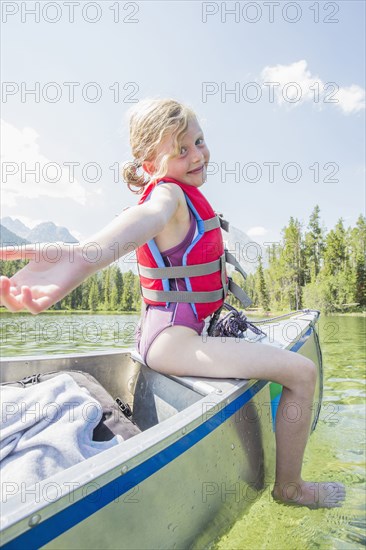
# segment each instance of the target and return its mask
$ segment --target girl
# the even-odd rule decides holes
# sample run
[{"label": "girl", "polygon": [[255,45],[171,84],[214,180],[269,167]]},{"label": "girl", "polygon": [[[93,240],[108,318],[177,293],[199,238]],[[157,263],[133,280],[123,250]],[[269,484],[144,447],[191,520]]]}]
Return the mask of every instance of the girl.
[{"label": "girl", "polygon": [[[121,256],[129,251],[131,242],[137,249],[138,261],[143,269],[154,267],[154,258],[168,266],[182,265],[182,259],[197,232],[197,222],[192,213],[197,205],[209,214],[210,206],[199,190],[205,181],[209,155],[201,127],[194,113],[187,107],[171,99],[141,101],[133,111],[130,120],[130,139],[134,161],[124,168],[124,177],[129,187],[143,193],[140,203],[126,210],[103,229],[92,237],[91,241],[98,244],[101,254],[92,263],[83,253],[83,242],[72,251],[64,246],[58,261],[51,262],[37,254],[35,246],[29,245],[18,252],[3,250],[2,259],[26,258],[32,260],[11,279],[2,276],[0,285],[1,303],[14,313],[24,308],[35,314],[57,302],[91,274],[115,261],[116,242]],[[169,298],[161,299],[161,288],[154,278],[145,277],[140,274],[144,301],[148,303],[138,345],[140,351],[149,367],[164,373],[183,376],[222,377],[269,380],[284,385],[276,419],[276,478],[272,494],[275,499],[285,503],[307,506],[311,508],[340,506],[345,497],[344,485],[334,482],[310,482],[302,480],[301,471],[303,458],[310,427],[312,402],[316,379],[315,363],[301,355],[260,343],[240,340],[207,337],[204,342],[200,336],[204,326],[204,312],[213,312],[221,302],[221,296],[207,304],[175,301]],[[296,402],[303,413],[297,423],[288,422],[282,413],[284,406]],[[184,292],[188,290],[183,278],[178,276],[173,287],[166,291]],[[207,287],[215,286],[216,273],[207,276]]]}]

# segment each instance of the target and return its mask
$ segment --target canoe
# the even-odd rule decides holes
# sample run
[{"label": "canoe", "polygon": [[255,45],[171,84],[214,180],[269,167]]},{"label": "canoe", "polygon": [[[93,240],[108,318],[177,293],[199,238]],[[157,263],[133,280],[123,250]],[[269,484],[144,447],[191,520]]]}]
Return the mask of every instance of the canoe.
[{"label": "canoe", "polygon": [[[248,380],[166,376],[149,369],[134,350],[123,350],[83,354],[2,358],[1,363],[1,382],[8,382],[38,373],[73,369],[90,373],[114,396],[120,396],[133,410],[133,419],[142,431],[133,437],[30,487],[18,487],[2,496],[1,543],[5,549],[34,548],[143,549],[204,548],[224,534],[264,491],[270,492],[274,477],[275,457],[274,416],[281,388],[263,380]],[[264,321],[260,326],[264,333],[261,343],[290,350],[311,358],[318,367],[318,379],[313,411],[312,431],[316,428],[322,400],[322,359],[317,330],[319,312],[315,310],[301,310],[292,314]],[[257,335],[248,330],[245,338],[258,339]]]}]

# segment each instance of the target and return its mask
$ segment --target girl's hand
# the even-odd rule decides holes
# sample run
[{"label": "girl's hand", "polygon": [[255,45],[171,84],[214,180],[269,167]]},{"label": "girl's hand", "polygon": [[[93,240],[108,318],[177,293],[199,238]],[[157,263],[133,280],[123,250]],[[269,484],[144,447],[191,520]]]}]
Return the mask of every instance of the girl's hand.
[{"label": "girl's hand", "polygon": [[39,244],[4,248],[0,248],[0,260],[30,259],[29,263],[10,278],[6,277],[0,277],[0,304],[4,306],[11,311],[15,312],[26,309],[32,313],[36,314],[48,308],[60,300],[81,283],[89,274],[87,264],[82,261],[77,245],[70,252],[70,247],[57,243],[57,259],[48,259],[46,255],[42,254],[42,246],[50,246]]}]

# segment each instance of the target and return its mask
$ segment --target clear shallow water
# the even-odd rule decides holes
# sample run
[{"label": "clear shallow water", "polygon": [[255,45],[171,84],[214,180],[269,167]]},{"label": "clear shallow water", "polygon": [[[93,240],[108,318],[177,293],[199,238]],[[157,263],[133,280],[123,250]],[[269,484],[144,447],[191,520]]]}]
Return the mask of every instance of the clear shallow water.
[{"label": "clear shallow water", "polygon": [[[242,519],[238,520],[232,529],[213,546],[217,550],[239,549],[298,550],[318,549],[323,550],[335,549],[339,550],[360,549],[366,546],[365,522],[365,361],[366,317],[333,316],[320,318],[319,330],[324,364],[324,401],[319,423],[307,446],[303,471],[304,478],[314,480],[339,480],[347,485],[347,499],[343,507],[330,510],[311,510],[285,506],[275,503],[270,496],[270,489],[266,489]],[[135,314],[109,315],[72,314],[68,315],[47,313],[35,317],[25,314],[2,314],[0,322],[2,356],[85,352],[135,346],[135,333],[139,316]]]},{"label": "clear shallow water", "polygon": [[286,506],[273,502],[268,488],[253,505],[250,510],[215,546],[215,550],[240,549],[292,550],[333,549],[341,550],[360,549],[366,546],[365,491],[365,363],[366,321],[365,317],[330,316],[321,318],[319,329],[324,365],[324,398],[322,411],[316,431],[312,435],[306,448],[303,472],[304,478],[315,481],[324,480],[337,480],[346,484],[347,498],[343,507],[330,510],[311,510]]}]

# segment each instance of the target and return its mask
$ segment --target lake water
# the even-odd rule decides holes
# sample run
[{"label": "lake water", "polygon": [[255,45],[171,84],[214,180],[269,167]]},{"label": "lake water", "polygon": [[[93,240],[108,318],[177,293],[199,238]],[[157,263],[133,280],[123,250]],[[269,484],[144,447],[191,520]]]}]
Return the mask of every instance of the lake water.
[{"label": "lake water", "polygon": [[[324,402],[319,422],[316,430],[311,437],[306,450],[303,474],[306,479],[317,480],[339,480],[347,485],[347,499],[343,507],[330,510],[313,510],[284,506],[273,502],[268,489],[253,505],[249,512],[223,537],[213,546],[217,550],[238,549],[299,550],[318,549],[322,550],[335,549],[339,550],[360,549],[366,545],[365,496],[365,361],[366,317],[321,316],[319,330],[324,362]],[[3,356],[67,353],[79,353],[125,347],[134,347],[138,314],[109,315],[72,314],[68,315],[46,313],[35,317],[25,314],[3,314],[0,323],[2,352]]]},{"label": "lake water", "polygon": [[139,315],[133,314],[108,315],[43,313],[37,316],[26,314],[12,314],[6,313],[1,315],[0,323],[2,351],[2,356],[66,353],[80,353],[125,347],[130,348],[135,346],[135,336]]}]

